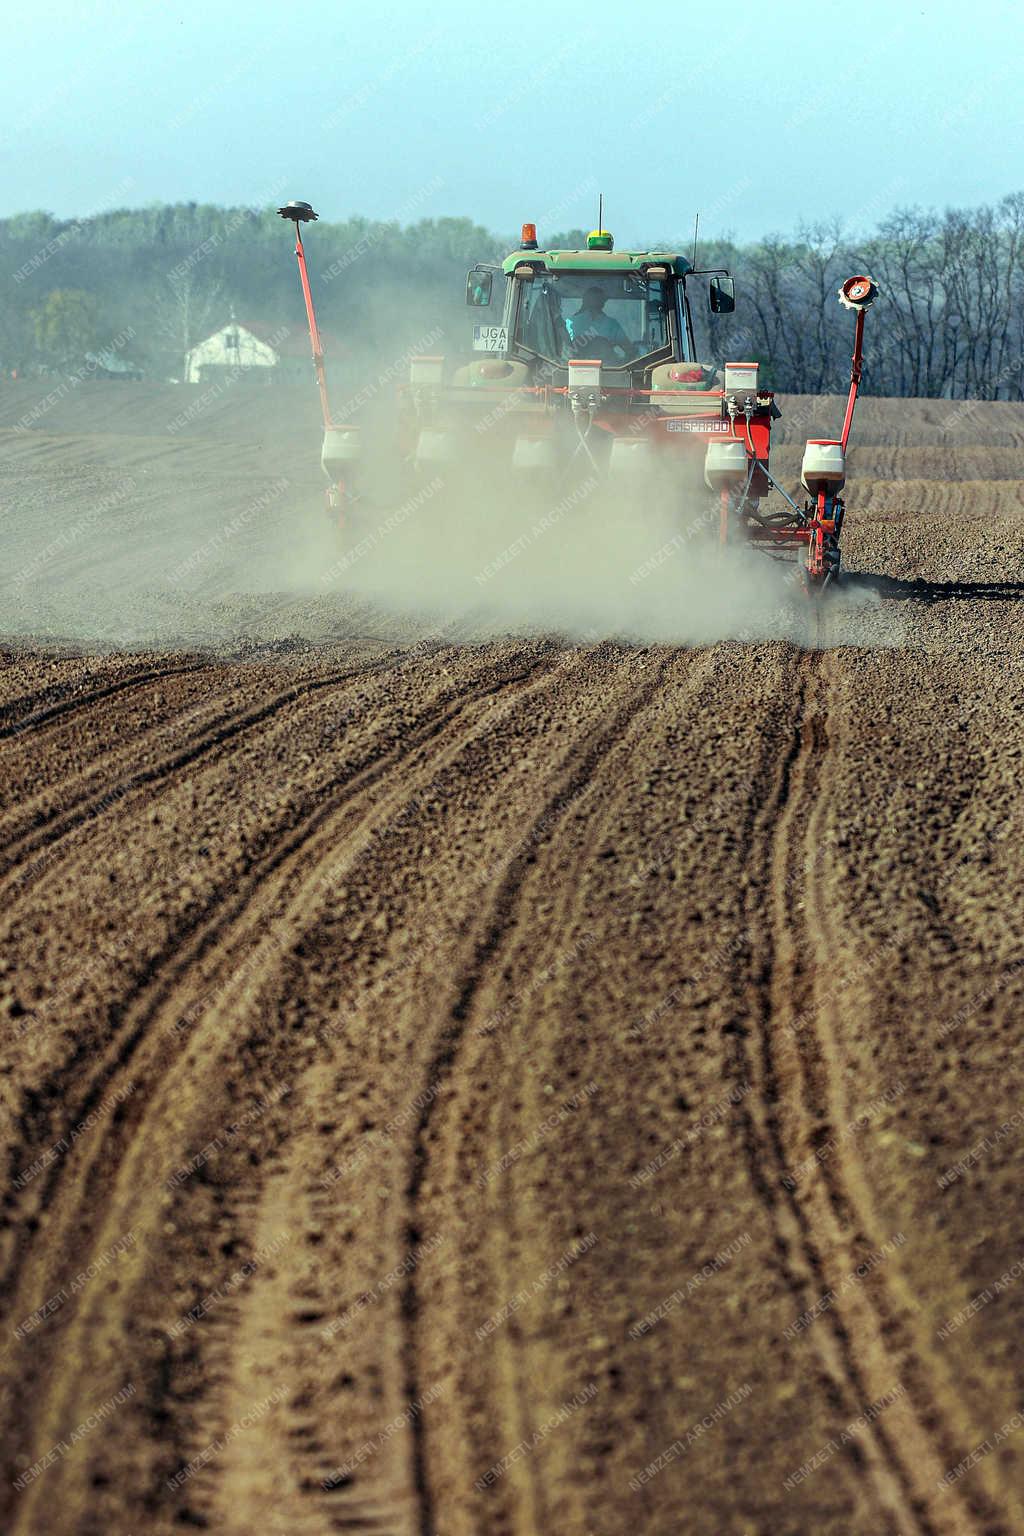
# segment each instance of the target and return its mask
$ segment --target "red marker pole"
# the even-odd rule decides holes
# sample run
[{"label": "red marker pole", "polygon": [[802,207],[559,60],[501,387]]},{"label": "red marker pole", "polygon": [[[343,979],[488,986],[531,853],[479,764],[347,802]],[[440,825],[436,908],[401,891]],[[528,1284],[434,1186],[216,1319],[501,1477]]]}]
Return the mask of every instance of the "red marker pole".
[{"label": "red marker pole", "polygon": [[845,417],[840,441],[842,450],[845,455],[862,374],[863,358],[863,336],[866,311],[879,292],[871,277],[859,275],[845,281],[839,292],[840,301],[845,307],[856,309],[856,320],[854,346],[851,370],[851,381]]},{"label": "red marker pole", "polygon": [[860,308],[856,316],[854,349],[851,370],[851,384],[841,438],[842,451],[845,455],[861,378],[863,360],[862,355],[863,335],[866,311]]},{"label": "red marker pole", "polygon": [[313,360],[317,378],[325,427],[331,427],[332,421],[327,391],[322,345],[315,314],[299,224],[296,221],[296,244],[295,253],[298,263],[310,334]]},{"label": "red marker pole", "polygon": [[321,339],[316,319],[301,235],[301,222],[317,221],[318,216],[310,204],[296,199],[278,210],[279,216],[294,221],[296,230],[296,242],[295,253],[298,264],[310,335],[313,359],[319,390],[325,429],[333,425],[328,398]]}]

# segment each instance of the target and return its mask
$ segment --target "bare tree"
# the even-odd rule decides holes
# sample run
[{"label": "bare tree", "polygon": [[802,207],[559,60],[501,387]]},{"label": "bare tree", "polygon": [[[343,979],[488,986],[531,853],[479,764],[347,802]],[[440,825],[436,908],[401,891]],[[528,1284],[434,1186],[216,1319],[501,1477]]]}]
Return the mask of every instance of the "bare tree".
[{"label": "bare tree", "polygon": [[168,274],[168,291],[158,294],[154,307],[156,333],[166,339],[169,349],[181,359],[182,381],[187,377],[188,357],[193,347],[208,334],[213,319],[225,312],[224,281],[218,277],[199,277],[192,265],[184,270]]}]

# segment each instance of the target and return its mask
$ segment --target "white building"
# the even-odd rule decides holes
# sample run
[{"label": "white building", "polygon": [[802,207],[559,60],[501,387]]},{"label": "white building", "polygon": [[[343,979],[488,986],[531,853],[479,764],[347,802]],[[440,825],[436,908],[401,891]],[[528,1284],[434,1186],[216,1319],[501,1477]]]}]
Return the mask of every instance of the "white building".
[{"label": "white building", "polygon": [[280,327],[276,330],[254,323],[243,323],[232,317],[229,322],[188,351],[185,378],[188,383],[208,382],[230,372],[243,369],[254,380],[268,383],[297,378],[303,381],[312,379],[312,361],[308,333],[294,334],[290,327]]}]

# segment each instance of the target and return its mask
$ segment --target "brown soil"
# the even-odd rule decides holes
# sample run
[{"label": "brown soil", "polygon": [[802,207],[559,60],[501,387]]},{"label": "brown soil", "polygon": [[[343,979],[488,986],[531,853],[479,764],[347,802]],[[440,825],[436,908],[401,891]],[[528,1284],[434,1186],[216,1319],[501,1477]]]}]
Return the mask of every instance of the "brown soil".
[{"label": "brown soil", "polygon": [[[212,592],[222,641],[167,649],[73,643],[52,614],[26,639],[32,582],[15,589],[0,673],[0,1019],[3,1025],[3,1449],[0,1526],[13,1536],[378,1532],[380,1536],[1011,1536],[1024,1530],[1019,1341],[1024,1331],[1024,1257],[1017,1223],[1022,1159],[1024,700],[1019,407],[979,407],[948,426],[949,403],[867,401],[852,470],[846,551],[851,583],[898,624],[900,643],[798,647],[780,640],[686,648],[532,636],[456,642],[351,604]],[[5,401],[4,469],[13,515],[99,503],[133,469],[132,506],[247,507],[257,485],[242,416],[168,443],[165,399],[99,388],[20,433],[18,401]],[[790,401],[791,439],[834,425],[836,402]],[[315,432],[293,495],[315,498]],[[66,553],[79,575],[101,565],[85,539]]]}]

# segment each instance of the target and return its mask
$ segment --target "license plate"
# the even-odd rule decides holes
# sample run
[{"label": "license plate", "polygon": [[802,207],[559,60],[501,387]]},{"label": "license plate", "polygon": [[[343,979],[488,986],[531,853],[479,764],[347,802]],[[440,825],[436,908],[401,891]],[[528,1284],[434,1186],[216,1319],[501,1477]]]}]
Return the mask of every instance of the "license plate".
[{"label": "license plate", "polygon": [[507,352],[508,340],[508,330],[505,326],[479,324],[474,326],[473,341],[473,350],[488,352]]},{"label": "license plate", "polygon": [[732,424],[725,420],[714,420],[687,418],[670,418],[665,425],[668,431],[687,432],[703,435],[732,435]]}]

